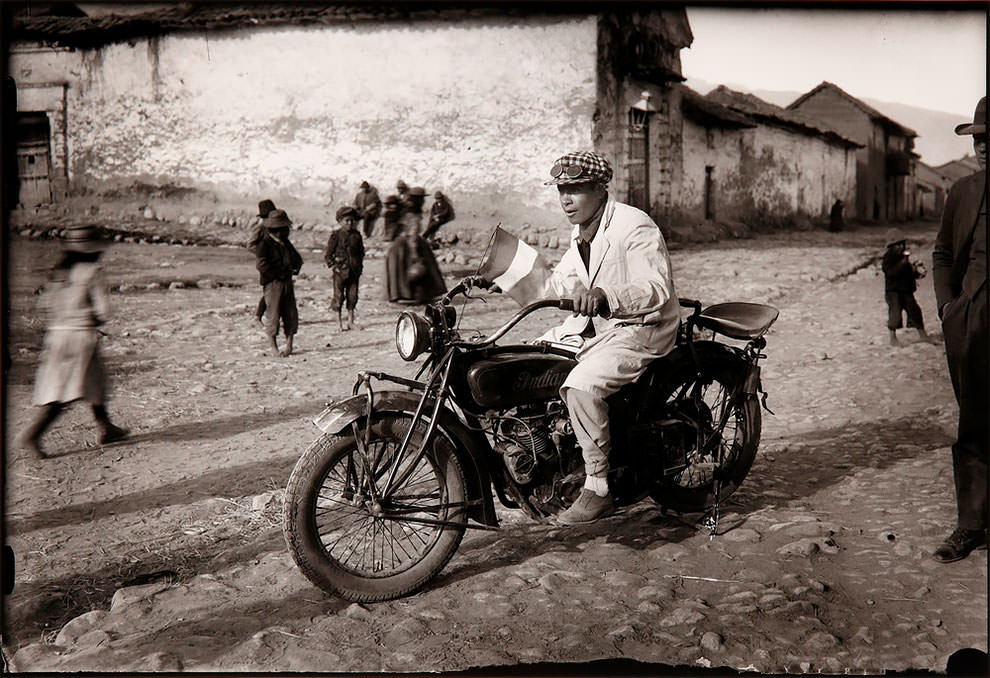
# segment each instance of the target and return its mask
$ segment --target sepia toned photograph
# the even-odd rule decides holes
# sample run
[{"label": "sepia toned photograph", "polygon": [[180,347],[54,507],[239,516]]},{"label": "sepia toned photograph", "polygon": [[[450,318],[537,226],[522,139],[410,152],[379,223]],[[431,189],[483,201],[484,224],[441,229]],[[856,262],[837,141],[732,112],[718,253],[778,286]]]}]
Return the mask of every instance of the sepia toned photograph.
[{"label": "sepia toned photograph", "polygon": [[988,676],[989,251],[987,216],[987,3],[410,2],[49,2],[3,1],[2,187],[2,672],[550,676],[802,674]]}]

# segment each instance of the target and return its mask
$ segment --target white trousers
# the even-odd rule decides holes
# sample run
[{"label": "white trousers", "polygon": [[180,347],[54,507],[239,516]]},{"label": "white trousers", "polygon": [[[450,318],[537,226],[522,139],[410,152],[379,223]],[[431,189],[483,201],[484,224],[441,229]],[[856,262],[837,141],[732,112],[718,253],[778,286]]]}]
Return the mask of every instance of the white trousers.
[{"label": "white trousers", "polygon": [[608,459],[611,447],[608,406],[604,398],[592,393],[571,387],[564,387],[562,390],[564,399],[567,406],[577,442],[580,446],[585,464],[585,474],[590,477],[605,478],[609,468]]}]

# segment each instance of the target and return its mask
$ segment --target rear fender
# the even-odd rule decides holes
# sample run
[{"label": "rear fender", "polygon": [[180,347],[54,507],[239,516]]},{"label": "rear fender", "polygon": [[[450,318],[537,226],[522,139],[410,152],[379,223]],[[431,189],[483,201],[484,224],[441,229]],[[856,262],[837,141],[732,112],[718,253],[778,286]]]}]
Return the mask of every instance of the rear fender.
[{"label": "rear fender", "polygon": [[[480,432],[469,430],[449,408],[442,406],[439,412],[438,429],[452,442],[456,455],[464,470],[469,500],[481,500],[481,504],[470,507],[468,517],[484,525],[498,526],[491,490],[492,484],[486,460],[491,452],[487,439]],[[367,394],[347,397],[331,404],[312,421],[323,433],[350,435],[349,426],[355,422],[362,423],[367,413]],[[422,394],[410,391],[375,391],[373,398],[373,414],[392,412],[414,414],[419,404]]]}]

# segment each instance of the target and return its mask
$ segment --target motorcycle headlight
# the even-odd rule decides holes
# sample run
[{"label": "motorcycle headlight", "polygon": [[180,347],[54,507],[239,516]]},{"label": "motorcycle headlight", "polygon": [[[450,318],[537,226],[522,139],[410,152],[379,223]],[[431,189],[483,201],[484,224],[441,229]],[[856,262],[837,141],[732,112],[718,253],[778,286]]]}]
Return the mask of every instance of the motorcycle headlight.
[{"label": "motorcycle headlight", "polygon": [[396,327],[396,344],[397,352],[403,360],[412,361],[430,347],[430,325],[424,318],[410,311],[406,311],[400,314]]}]

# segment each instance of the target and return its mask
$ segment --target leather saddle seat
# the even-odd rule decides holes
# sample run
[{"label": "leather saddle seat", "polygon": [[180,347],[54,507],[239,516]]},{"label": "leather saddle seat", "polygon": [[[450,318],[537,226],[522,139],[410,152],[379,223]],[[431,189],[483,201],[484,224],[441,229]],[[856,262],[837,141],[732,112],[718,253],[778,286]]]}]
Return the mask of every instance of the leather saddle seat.
[{"label": "leather saddle seat", "polygon": [[756,339],[764,334],[776,320],[779,314],[777,309],[768,305],[746,302],[727,302],[712,305],[706,308],[696,317],[695,322],[698,327],[705,328],[735,339],[746,340]]}]

